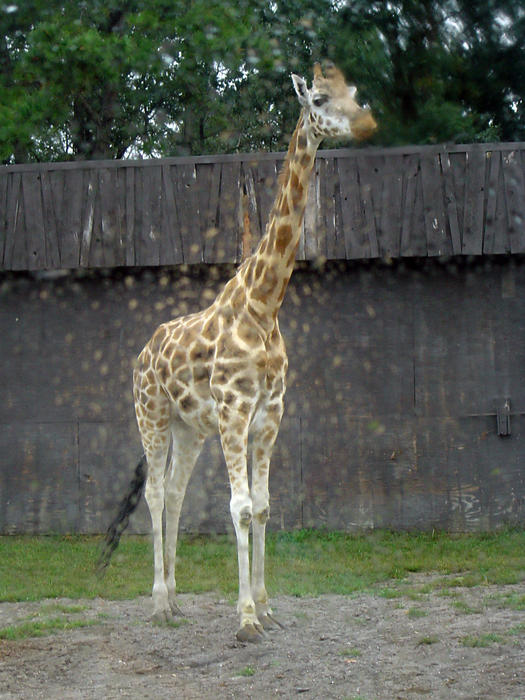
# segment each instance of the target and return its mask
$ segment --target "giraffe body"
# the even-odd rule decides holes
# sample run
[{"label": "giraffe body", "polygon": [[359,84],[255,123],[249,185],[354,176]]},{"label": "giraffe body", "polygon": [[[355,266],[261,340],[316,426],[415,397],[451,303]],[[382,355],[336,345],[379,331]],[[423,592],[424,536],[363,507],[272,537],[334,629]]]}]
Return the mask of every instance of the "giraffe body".
[{"label": "giraffe body", "polygon": [[[236,636],[242,641],[259,641],[262,629],[280,625],[272,616],[264,583],[265,526],[270,514],[268,484],[270,458],[282,416],[288,360],[277,318],[293,268],[302,225],[310,175],[318,145],[324,136],[347,135],[362,138],[375,129],[373,117],[355,103],[355,89],[347,87],[340,72],[331,65],[324,75],[316,63],[312,91],[295,75],[292,79],[303,110],[291,140],[266,233],[254,254],[245,260],[208,309],[161,324],[140,354],[134,374],[134,397],[136,413],[148,467],[145,496],[151,513],[154,547],[154,582],[152,594],[155,618],[163,620],[178,612],[175,600],[175,560],[179,516],[188,480],[206,437],[219,432],[231,488],[230,509],[238,544],[240,628]],[[253,534],[253,555],[251,575],[249,568],[249,528]],[[251,440],[251,486],[247,469],[249,436]],[[165,548],[163,544],[162,514],[166,512]]]}]

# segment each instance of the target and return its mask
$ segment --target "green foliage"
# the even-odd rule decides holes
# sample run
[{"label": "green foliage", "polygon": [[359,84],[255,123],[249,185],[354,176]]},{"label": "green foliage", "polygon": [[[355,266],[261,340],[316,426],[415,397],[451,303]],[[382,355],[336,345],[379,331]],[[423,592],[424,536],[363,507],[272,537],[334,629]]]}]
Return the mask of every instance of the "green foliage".
[{"label": "green foliage", "polygon": [[58,0],[28,0],[0,6],[0,160],[6,162],[189,154],[284,148],[297,118],[297,103],[288,79],[291,71],[311,76],[311,62],[327,57],[335,60],[359,87],[360,99],[372,105],[381,126],[374,142],[384,145],[525,138],[525,18],[516,0],[392,0],[355,0],[344,2],[325,0],[244,0],[238,4],[222,0],[146,0],[62,2]]}]

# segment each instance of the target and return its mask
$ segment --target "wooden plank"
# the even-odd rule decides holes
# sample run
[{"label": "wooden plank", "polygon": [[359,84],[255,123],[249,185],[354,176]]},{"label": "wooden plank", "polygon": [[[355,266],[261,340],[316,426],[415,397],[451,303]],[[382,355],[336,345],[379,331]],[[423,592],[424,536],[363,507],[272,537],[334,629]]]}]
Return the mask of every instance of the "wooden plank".
[{"label": "wooden plank", "polygon": [[19,224],[20,196],[21,196],[21,174],[14,172],[8,181],[7,196],[6,236],[5,237],[3,265],[5,269],[13,269],[13,253],[15,245],[16,234]]},{"label": "wooden plank", "polygon": [[97,198],[99,178],[97,176],[97,171],[91,170],[87,176],[87,182],[86,201],[83,213],[82,230],[82,235],[80,247],[80,267],[89,267],[91,259],[91,251],[94,229],[95,202]]},{"label": "wooden plank", "polygon": [[403,177],[402,169],[403,165],[402,156],[393,155],[385,157],[383,166],[380,172],[383,181],[380,214],[380,247],[382,255],[390,258],[399,256],[401,243],[401,212]]},{"label": "wooden plank", "polygon": [[364,232],[370,248],[370,258],[376,258],[380,256],[376,219],[374,197],[376,198],[380,194],[374,191],[374,185],[377,179],[374,172],[376,165],[369,157],[361,155],[357,157],[357,162],[360,186],[360,196],[363,207],[365,222]]},{"label": "wooden plank", "polygon": [[467,152],[466,165],[465,201],[462,247],[463,255],[480,255],[483,250],[484,191],[486,160],[486,155],[484,150],[474,147]]},{"label": "wooden plank", "polygon": [[419,155],[412,155],[405,157],[403,165],[403,192],[402,196],[403,208],[403,215],[401,221],[401,245],[400,252],[402,256],[409,257],[416,254],[413,249],[414,241],[414,226],[418,189],[417,184],[420,176]]},{"label": "wooden plank", "polygon": [[240,163],[230,162],[223,164],[222,168],[219,204],[219,238],[216,252],[217,258],[216,262],[239,262],[242,255],[242,243],[241,198],[242,194],[240,186]]},{"label": "wooden plank", "polygon": [[511,248],[510,235],[508,223],[508,215],[502,163],[503,152],[498,152],[499,168],[499,175],[496,187],[495,231],[495,237],[493,253],[511,253]]},{"label": "wooden plank", "polygon": [[211,182],[208,200],[203,212],[204,222],[203,245],[203,254],[204,262],[209,263],[216,261],[217,257],[217,247],[219,232],[218,226],[219,220],[219,202],[221,175],[221,166],[217,163],[212,164]]},{"label": "wooden plank", "polygon": [[[102,197],[108,198],[107,188],[108,184],[107,169],[99,169],[90,171],[85,171],[87,198],[83,213],[82,229],[86,234],[86,240],[82,240],[84,251],[81,244],[81,261],[84,252],[87,268],[106,267],[106,260],[104,251],[103,206]],[[90,193],[90,185],[92,188]]]},{"label": "wooden plank", "polygon": [[160,164],[159,166],[148,169],[149,190],[150,200],[149,210],[150,214],[150,223],[149,238],[151,241],[151,258],[154,262],[153,264],[158,265],[161,263],[160,256],[160,246],[162,227],[162,174]]},{"label": "wooden plank", "polygon": [[198,219],[199,215],[194,188],[196,178],[195,165],[183,164],[171,169],[171,175],[175,191],[175,199],[178,216],[178,223],[183,261],[188,264],[192,262],[202,262],[202,247],[200,237],[200,227]]},{"label": "wooden plank", "polygon": [[135,235],[135,208],[136,204],[135,199],[135,169],[131,168],[125,168],[125,203],[126,239],[126,265],[131,266],[136,266]]},{"label": "wooden plank", "polygon": [[127,241],[125,212],[126,208],[126,195],[125,172],[125,168],[119,168],[115,170],[114,186],[115,194],[115,205],[114,209],[115,221],[115,235],[114,239],[115,253],[116,266],[125,266],[127,257],[126,248]]},{"label": "wooden plank", "polygon": [[282,167],[282,162],[273,160],[258,161],[257,168],[256,193],[259,218],[259,225],[262,237],[265,233],[278,189],[278,173]]},{"label": "wooden plank", "polygon": [[199,194],[198,190],[201,184],[197,181],[196,166],[182,166],[179,170],[179,177],[182,177],[178,184],[179,187],[178,192],[185,215],[183,221],[183,230],[186,234],[184,250],[184,261],[188,264],[203,263],[203,242],[201,234],[201,229],[199,205]]},{"label": "wooden plank", "polygon": [[208,212],[210,189],[213,176],[213,165],[209,164],[200,164],[195,166],[195,188],[196,205],[199,215],[199,221],[201,228],[205,226],[205,218]]},{"label": "wooden plank", "polygon": [[423,210],[425,229],[427,253],[429,256],[449,255],[452,251],[452,246],[447,236],[443,206],[443,193],[441,172],[438,154],[421,157],[421,175],[423,202]]},{"label": "wooden plank", "polygon": [[[135,216],[135,245],[137,264],[147,266],[156,266],[160,264],[160,219],[159,228],[155,228],[156,219],[154,210],[160,195],[160,170],[155,170],[145,169],[136,173],[135,183],[136,187],[135,192],[136,199]],[[156,181],[156,173],[159,177],[158,187]]]},{"label": "wooden plank", "polygon": [[[144,216],[143,173],[143,169],[135,169],[135,174],[133,184],[134,188],[133,193],[134,205],[132,213],[133,214],[133,231],[135,258],[135,264],[139,266],[143,265],[143,258],[145,258],[143,251],[143,222]],[[128,191],[128,200],[131,194]],[[128,214],[132,214],[131,213],[128,209]]]},{"label": "wooden plank", "polygon": [[[102,247],[101,264],[107,267],[113,267],[125,264],[124,238],[122,226],[121,197],[118,179],[118,170],[100,169],[99,173],[99,191],[101,214],[101,237]],[[151,174],[157,172],[153,170]]]},{"label": "wooden plank", "polygon": [[167,165],[162,165],[162,189],[163,193],[162,202],[162,233],[160,251],[160,257],[163,264],[179,264],[183,262],[181,238],[180,237],[180,227],[175,199],[175,191],[170,172],[171,168]]},{"label": "wooden plank", "polygon": [[418,167],[417,176],[415,180],[415,196],[414,207],[412,217],[411,248],[411,254],[417,256],[427,256],[427,244],[425,231],[424,212],[423,187],[422,180],[421,167],[419,162]]},{"label": "wooden plank", "polygon": [[496,217],[498,198],[498,193],[501,165],[501,152],[491,153],[487,153],[488,159],[487,164],[485,194],[485,213],[483,248],[483,253],[488,254],[493,254],[498,252],[502,252],[500,236],[496,234]]},{"label": "wooden plank", "polygon": [[337,159],[333,159],[332,163],[334,183],[334,190],[333,194],[334,198],[334,242],[332,251],[329,251],[331,255],[331,259],[338,260],[342,260],[346,259],[346,248],[341,199],[341,187],[340,176]]},{"label": "wooden plank", "polygon": [[51,181],[49,171],[43,170],[41,174],[42,197],[44,222],[46,241],[46,266],[50,269],[55,269],[60,267],[60,258],[57,225],[57,220],[54,203]]},{"label": "wooden plank", "polygon": [[213,234],[217,232],[216,226],[217,220],[217,213],[220,179],[220,169],[214,164],[198,164],[195,169],[195,196],[194,205],[198,214],[195,218],[195,230],[197,239],[201,242],[201,246],[199,262],[206,261],[206,256],[208,241],[214,238]]},{"label": "wooden plank", "polygon": [[23,174],[22,183],[22,188],[24,204],[25,222],[26,252],[26,270],[42,269],[46,267],[46,256],[45,227],[42,203],[41,188],[41,174],[34,172],[29,172]]},{"label": "wooden plank", "polygon": [[7,201],[8,183],[9,175],[6,173],[0,173],[0,268],[3,267],[4,256],[7,233]]},{"label": "wooden plank", "polygon": [[356,158],[345,158],[337,158],[337,165],[339,173],[341,214],[345,245],[345,258],[350,259],[368,258],[370,254],[370,244],[365,232],[366,223],[361,203],[357,163]]},{"label": "wooden plank", "polygon": [[461,245],[461,251],[463,254],[463,239],[464,227],[465,205],[465,194],[467,159],[466,149],[462,152],[455,152],[449,151],[449,158],[451,179],[456,201],[457,212]]},{"label": "wooden plank", "polygon": [[320,229],[318,238],[319,242],[320,260],[327,259],[332,260],[338,258],[339,245],[338,244],[338,231],[336,225],[336,189],[338,189],[338,173],[334,159],[328,159],[324,158],[321,160],[320,177],[320,192],[319,221]]},{"label": "wooden plank", "polygon": [[370,160],[369,176],[372,185],[371,194],[371,199],[375,222],[377,245],[380,257],[386,257],[386,251],[383,244],[383,232],[381,227],[383,222],[382,209],[384,200],[385,180],[384,176],[385,166],[385,155],[374,155]]},{"label": "wooden plank", "polygon": [[504,188],[506,197],[508,214],[508,228],[512,253],[516,254],[525,252],[525,188],[524,165],[522,161],[522,156],[520,150],[512,150],[507,153],[503,153],[502,159]]},{"label": "wooden plank", "polygon": [[320,160],[317,158],[312,169],[308,187],[308,192],[303,224],[302,239],[299,248],[299,259],[314,260],[319,256],[318,242],[316,233],[319,209],[320,167]]},{"label": "wooden plank", "polygon": [[48,172],[52,206],[55,219],[58,261],[57,265],[60,269],[62,267],[61,256],[61,242],[65,218],[65,214],[62,205],[64,193],[64,189],[65,171],[50,169]]},{"label": "wooden plank", "polygon": [[305,220],[305,224],[312,223],[304,228],[305,240],[305,252],[309,251],[307,259],[315,261],[326,259],[326,237],[324,234],[324,220],[321,202],[325,181],[324,175],[323,158],[317,158],[315,168],[315,183],[312,189],[312,199],[309,203],[309,210],[310,216]]},{"label": "wooden plank", "polygon": [[61,267],[66,268],[77,268],[79,264],[82,220],[82,206],[84,198],[83,181],[85,170],[73,170],[68,172],[63,184],[64,185],[61,212],[62,225],[59,230],[59,240],[61,255]]},{"label": "wooden plank", "polygon": [[23,193],[23,185],[24,173],[21,173],[21,180],[17,198],[17,209],[15,223],[15,228],[13,232],[14,238],[11,250],[11,269],[16,270],[23,270],[27,269],[28,254],[27,245],[26,208]]},{"label": "wooden plank", "polygon": [[247,214],[249,218],[250,233],[251,239],[251,250],[254,250],[262,237],[264,229],[261,225],[261,214],[259,210],[258,185],[258,174],[257,163],[248,162],[243,163],[242,170],[242,178],[244,190],[246,197]]},{"label": "wooden plank", "polygon": [[444,198],[445,215],[452,248],[452,254],[457,255],[461,255],[461,237],[457,201],[457,194],[454,188],[454,180],[450,162],[450,156],[448,152],[445,152],[440,155],[441,170],[444,183]]}]

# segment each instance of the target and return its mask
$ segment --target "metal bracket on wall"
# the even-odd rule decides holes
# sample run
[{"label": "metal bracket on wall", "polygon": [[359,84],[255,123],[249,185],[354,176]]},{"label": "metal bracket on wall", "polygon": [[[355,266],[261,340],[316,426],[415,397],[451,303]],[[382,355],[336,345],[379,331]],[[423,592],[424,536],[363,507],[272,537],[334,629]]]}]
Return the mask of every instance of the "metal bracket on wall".
[{"label": "metal bracket on wall", "polygon": [[510,398],[503,399],[505,400],[498,401],[496,410],[497,422],[497,432],[498,436],[511,436],[510,409]]}]

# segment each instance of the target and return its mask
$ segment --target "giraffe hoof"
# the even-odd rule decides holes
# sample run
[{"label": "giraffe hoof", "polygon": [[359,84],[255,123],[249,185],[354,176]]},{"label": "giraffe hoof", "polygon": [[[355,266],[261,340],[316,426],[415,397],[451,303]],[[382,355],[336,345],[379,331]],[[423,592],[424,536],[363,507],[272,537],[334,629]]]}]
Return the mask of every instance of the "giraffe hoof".
[{"label": "giraffe hoof", "polygon": [[248,623],[240,628],[236,634],[236,639],[241,642],[246,643],[260,643],[263,639],[263,630],[260,625],[256,625],[252,623]]},{"label": "giraffe hoof", "polygon": [[285,629],[284,625],[281,624],[274,616],[269,613],[264,613],[266,614],[259,615],[259,620],[262,626],[265,631],[275,630],[277,628],[281,629]]},{"label": "giraffe hoof", "polygon": [[184,617],[182,612],[175,603],[170,603],[169,608],[160,610],[156,610],[151,617],[151,622],[157,625],[168,625],[173,624],[175,617]]},{"label": "giraffe hoof", "polygon": [[156,610],[151,617],[151,621],[155,624],[162,625],[169,623],[172,619],[172,615],[170,610],[161,609],[163,610]]},{"label": "giraffe hoof", "polygon": [[184,614],[175,602],[171,601],[169,604],[170,606],[171,616],[174,617],[184,617]]}]

